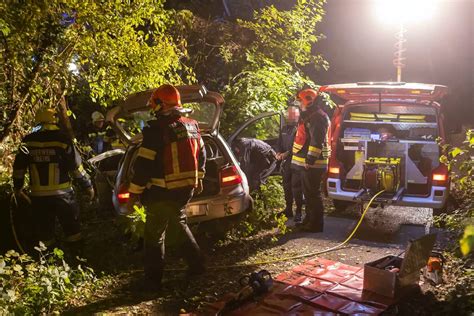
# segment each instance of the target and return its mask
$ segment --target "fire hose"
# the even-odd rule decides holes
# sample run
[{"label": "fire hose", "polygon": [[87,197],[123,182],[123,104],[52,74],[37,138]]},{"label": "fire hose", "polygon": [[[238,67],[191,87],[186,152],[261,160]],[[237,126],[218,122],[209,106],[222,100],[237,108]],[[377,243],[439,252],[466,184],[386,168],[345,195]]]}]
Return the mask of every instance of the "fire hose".
[{"label": "fire hose", "polygon": [[[360,226],[369,208],[375,199],[386,190],[381,190],[372,196],[362,213],[361,217],[352,231],[344,241],[332,247],[322,250],[314,252],[304,254],[281,258],[269,260],[260,261],[249,263],[244,263],[229,265],[223,265],[211,266],[207,268],[210,270],[217,270],[242,267],[262,265],[267,264],[279,262],[295,260],[319,255],[336,250],[342,247],[350,241]],[[185,268],[173,268],[171,269],[165,269],[165,271],[185,271]]]}]

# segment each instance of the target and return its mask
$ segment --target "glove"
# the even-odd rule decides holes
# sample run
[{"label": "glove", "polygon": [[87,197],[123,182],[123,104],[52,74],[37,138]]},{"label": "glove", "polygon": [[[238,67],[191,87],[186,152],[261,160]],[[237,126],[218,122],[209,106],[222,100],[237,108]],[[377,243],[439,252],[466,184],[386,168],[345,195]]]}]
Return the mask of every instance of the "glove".
[{"label": "glove", "polygon": [[85,192],[87,197],[89,201],[92,201],[93,200],[95,196],[95,192],[93,187],[91,186],[87,188],[86,188]]},{"label": "glove", "polygon": [[203,189],[203,184],[202,179],[199,179],[198,182],[198,184],[195,190],[195,195],[200,195],[198,194],[202,193]]},{"label": "glove", "polygon": [[142,206],[140,200],[140,195],[135,194],[131,193],[130,196],[129,200],[127,202],[126,207],[127,211],[127,215],[130,214],[132,214],[135,210],[135,206],[136,204],[139,208],[140,207]]}]

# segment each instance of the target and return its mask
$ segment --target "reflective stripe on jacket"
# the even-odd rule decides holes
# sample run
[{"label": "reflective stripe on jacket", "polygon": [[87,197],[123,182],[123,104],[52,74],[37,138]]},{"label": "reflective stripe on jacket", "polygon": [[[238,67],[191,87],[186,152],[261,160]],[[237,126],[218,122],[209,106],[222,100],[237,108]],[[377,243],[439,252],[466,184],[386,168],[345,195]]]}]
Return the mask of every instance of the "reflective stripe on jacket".
[{"label": "reflective stripe on jacket", "polygon": [[204,144],[200,134],[198,124],[195,120],[177,115],[173,114],[168,116],[160,115],[154,120],[149,122],[149,127],[145,127],[143,131],[143,141],[138,150],[136,159],[133,167],[134,175],[129,187],[130,193],[140,194],[146,189],[155,186],[171,189],[175,189],[187,187],[196,187],[198,183],[198,179],[204,178],[205,166],[205,155]]},{"label": "reflective stripe on jacket", "polygon": [[325,112],[315,107],[310,107],[303,115],[299,122],[292,149],[292,165],[296,167],[304,167],[306,163],[312,168],[327,168],[328,158],[330,154],[328,144],[328,132],[330,124],[329,118]]},{"label": "reflective stripe on jacket", "polygon": [[92,185],[89,177],[82,166],[80,157],[69,138],[62,133],[56,125],[43,125],[40,130],[25,136],[18,153],[15,158],[13,169],[14,188],[19,189],[23,188],[25,175],[29,171],[31,195],[36,196],[51,196],[64,194],[72,191],[72,187],[71,178],[78,181],[82,187],[89,187]]}]

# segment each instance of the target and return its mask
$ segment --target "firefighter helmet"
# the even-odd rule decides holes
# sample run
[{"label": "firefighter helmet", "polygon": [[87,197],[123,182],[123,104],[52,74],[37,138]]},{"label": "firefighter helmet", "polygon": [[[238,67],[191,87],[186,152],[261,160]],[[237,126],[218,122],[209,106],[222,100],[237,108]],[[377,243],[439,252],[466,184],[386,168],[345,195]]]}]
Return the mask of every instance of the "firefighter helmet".
[{"label": "firefighter helmet", "polygon": [[318,95],[317,91],[316,91],[312,89],[303,89],[305,90],[301,90],[298,94],[297,97],[301,103],[302,109],[304,109],[312,105],[313,103],[316,99]]},{"label": "firefighter helmet", "polygon": [[94,123],[99,121],[103,121],[105,120],[104,116],[101,112],[97,111],[96,111],[92,113],[91,118],[92,122]]},{"label": "firefighter helmet", "polygon": [[150,106],[153,110],[157,112],[162,110],[166,110],[170,109],[174,107],[181,107],[181,100],[179,91],[172,85],[164,84],[153,91],[153,92],[148,102],[148,106]]},{"label": "firefighter helmet", "polygon": [[49,108],[47,109],[42,109],[38,111],[37,112],[35,116],[35,123],[38,124],[44,123],[49,124],[53,124],[57,123],[56,112],[54,109]]}]

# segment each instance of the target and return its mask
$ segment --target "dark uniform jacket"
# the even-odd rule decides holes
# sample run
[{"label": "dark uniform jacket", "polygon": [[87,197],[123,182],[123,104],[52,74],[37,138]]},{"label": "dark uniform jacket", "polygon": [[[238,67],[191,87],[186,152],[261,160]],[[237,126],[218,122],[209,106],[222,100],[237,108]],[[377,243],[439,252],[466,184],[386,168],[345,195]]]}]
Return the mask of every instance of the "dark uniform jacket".
[{"label": "dark uniform jacket", "polygon": [[116,138],[115,132],[113,130],[109,125],[101,129],[99,129],[93,125],[87,130],[91,131],[87,134],[88,141],[95,154],[100,154],[109,150],[113,149],[112,143]]},{"label": "dark uniform jacket", "polygon": [[327,166],[329,154],[328,137],[328,132],[330,124],[330,120],[325,112],[318,108],[313,106],[306,111],[302,112],[295,137],[292,150],[293,154],[292,161],[292,166],[296,168],[304,168],[305,164],[307,164],[312,168],[326,168]]},{"label": "dark uniform jacket", "polygon": [[290,167],[292,158],[292,151],[295,135],[296,135],[297,125],[289,125],[289,124],[284,126],[281,132],[280,136],[277,151],[283,153],[288,152],[289,154],[281,164],[280,169],[285,169]]},{"label": "dark uniform jacket", "polygon": [[246,175],[249,181],[250,190],[257,189],[261,183],[265,181],[271,174],[274,170],[276,166],[276,154],[270,145],[260,140],[251,138],[241,138],[234,141],[233,146],[238,148],[239,152],[237,156],[242,170]]},{"label": "dark uniform jacket", "polygon": [[187,187],[192,188],[196,187],[199,179],[204,178],[206,157],[203,141],[201,137],[198,124],[195,120],[175,114],[167,115],[159,115],[156,120],[149,121],[149,126],[143,129],[143,141],[138,150],[137,158],[134,164],[134,176],[130,184],[129,191],[135,194],[141,194],[147,188],[149,189],[155,186],[173,190]]},{"label": "dark uniform jacket", "polygon": [[39,130],[24,137],[23,141],[15,160],[13,169],[14,188],[19,189],[23,188],[25,175],[28,170],[29,172],[31,196],[54,196],[64,194],[72,191],[71,177],[76,180],[84,188],[91,186],[91,182],[89,177],[82,166],[81,159],[77,151],[68,137],[60,131],[56,125],[45,124]]}]

